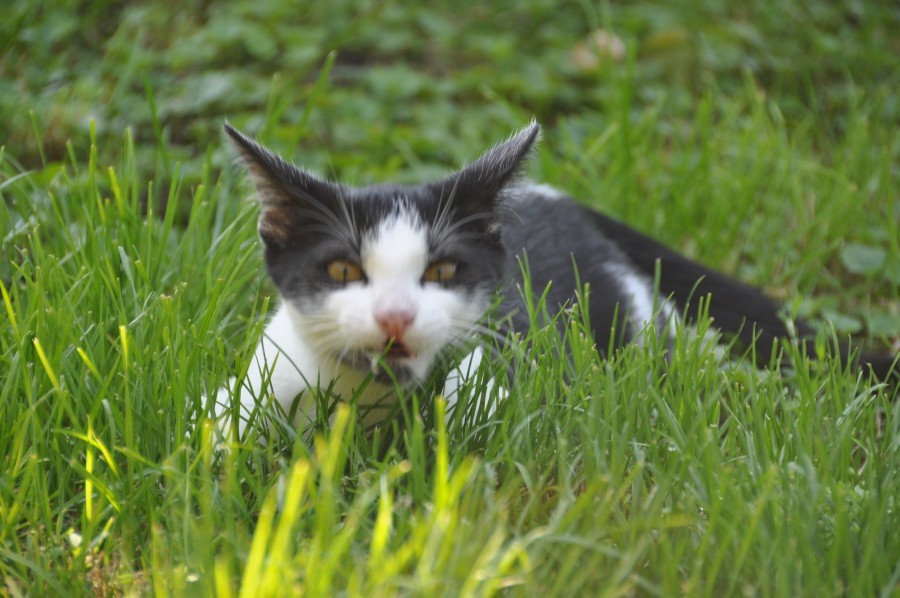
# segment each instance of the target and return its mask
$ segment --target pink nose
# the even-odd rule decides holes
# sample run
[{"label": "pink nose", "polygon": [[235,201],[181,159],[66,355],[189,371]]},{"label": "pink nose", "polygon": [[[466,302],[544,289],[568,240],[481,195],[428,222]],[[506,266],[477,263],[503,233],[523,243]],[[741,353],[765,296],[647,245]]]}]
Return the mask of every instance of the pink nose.
[{"label": "pink nose", "polygon": [[414,320],[416,315],[414,311],[407,309],[386,309],[386,310],[375,310],[375,319],[378,325],[388,338],[397,341],[402,341],[404,334]]}]

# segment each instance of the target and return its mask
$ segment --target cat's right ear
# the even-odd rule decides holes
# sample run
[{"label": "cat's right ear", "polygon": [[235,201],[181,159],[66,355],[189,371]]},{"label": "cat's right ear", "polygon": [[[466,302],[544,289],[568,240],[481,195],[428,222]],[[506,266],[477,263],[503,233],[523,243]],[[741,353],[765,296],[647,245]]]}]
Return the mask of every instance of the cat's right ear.
[{"label": "cat's right ear", "polygon": [[341,193],[334,184],[320,179],[288,162],[262,145],[254,139],[244,134],[226,122],[224,129],[248,170],[256,188],[262,208],[259,223],[259,233],[266,246],[285,247],[293,234],[300,215],[305,212],[327,210]]}]

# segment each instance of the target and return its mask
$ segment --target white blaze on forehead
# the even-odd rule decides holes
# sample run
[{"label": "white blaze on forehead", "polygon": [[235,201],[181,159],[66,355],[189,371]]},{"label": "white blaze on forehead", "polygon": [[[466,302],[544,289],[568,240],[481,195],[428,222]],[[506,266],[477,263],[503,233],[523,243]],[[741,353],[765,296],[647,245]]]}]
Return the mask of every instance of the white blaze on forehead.
[{"label": "white blaze on forehead", "polygon": [[371,282],[387,280],[397,281],[407,279],[420,280],[427,264],[428,248],[426,229],[415,213],[405,210],[388,218],[377,226],[370,235],[363,240],[361,251],[362,266]]}]

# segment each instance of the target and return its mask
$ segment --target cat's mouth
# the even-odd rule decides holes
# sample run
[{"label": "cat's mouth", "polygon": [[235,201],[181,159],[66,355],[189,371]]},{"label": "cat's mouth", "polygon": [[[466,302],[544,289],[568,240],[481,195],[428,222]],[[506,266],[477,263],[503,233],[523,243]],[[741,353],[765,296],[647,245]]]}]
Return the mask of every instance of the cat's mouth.
[{"label": "cat's mouth", "polygon": [[396,361],[402,359],[415,357],[415,354],[403,343],[399,341],[389,342],[383,347],[382,353],[387,361]]},{"label": "cat's mouth", "polygon": [[417,357],[417,353],[401,342],[389,341],[380,347],[340,353],[337,357],[339,361],[362,372],[370,372],[376,381],[387,384],[398,382],[402,384],[407,384],[417,379],[409,361]]}]

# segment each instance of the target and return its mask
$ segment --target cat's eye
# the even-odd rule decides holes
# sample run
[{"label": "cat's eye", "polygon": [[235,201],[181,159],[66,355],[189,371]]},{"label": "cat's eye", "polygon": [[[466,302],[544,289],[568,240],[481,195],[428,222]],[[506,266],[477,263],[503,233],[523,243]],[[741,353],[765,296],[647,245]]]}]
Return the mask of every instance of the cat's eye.
[{"label": "cat's eye", "polygon": [[449,260],[440,260],[430,265],[424,274],[423,281],[428,282],[447,282],[451,280],[455,277],[457,270],[457,264]]},{"label": "cat's eye", "polygon": [[342,259],[337,259],[328,263],[327,270],[329,277],[336,282],[344,283],[360,281],[363,277],[361,268],[357,265],[349,261]]}]

